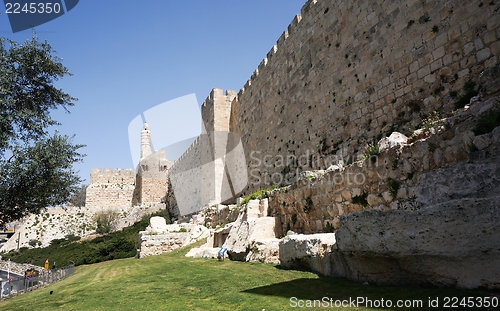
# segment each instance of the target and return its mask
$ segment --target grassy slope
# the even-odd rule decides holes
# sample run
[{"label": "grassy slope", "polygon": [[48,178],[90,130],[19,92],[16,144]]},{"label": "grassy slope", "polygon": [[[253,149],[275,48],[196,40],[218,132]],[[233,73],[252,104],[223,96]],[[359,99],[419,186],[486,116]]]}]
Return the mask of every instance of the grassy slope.
[{"label": "grassy slope", "polygon": [[[211,259],[195,259],[183,257],[187,249],[183,249],[168,254],[140,259],[130,258],[77,267],[74,275],[66,279],[41,289],[0,302],[0,310],[156,310],[290,310],[290,297],[294,296],[300,299],[320,299],[325,296],[337,299],[349,299],[349,297],[369,297],[373,299],[422,299],[426,305],[429,297],[484,295],[478,292],[469,292],[446,289],[423,289],[415,288],[366,286],[339,279],[320,277],[315,274],[307,272],[281,270],[269,264],[233,262],[228,260],[221,262]],[[380,307],[376,310],[406,310],[402,308],[384,309]],[[375,309],[360,308],[356,310],[375,310]]]}]

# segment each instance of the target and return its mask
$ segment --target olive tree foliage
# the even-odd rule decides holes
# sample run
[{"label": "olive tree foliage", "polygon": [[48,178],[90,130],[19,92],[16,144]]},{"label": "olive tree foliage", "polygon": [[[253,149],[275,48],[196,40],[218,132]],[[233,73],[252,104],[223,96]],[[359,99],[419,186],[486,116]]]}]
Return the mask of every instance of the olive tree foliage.
[{"label": "olive tree foliage", "polygon": [[54,86],[54,82],[63,77],[70,74],[47,42],[42,43],[34,36],[23,45],[0,37],[0,224],[19,219],[31,213],[38,213],[47,207],[66,203],[81,181],[72,168],[73,164],[81,161],[84,156],[78,150],[85,146],[72,143],[72,137],[49,133],[50,127],[60,124],[51,118],[50,111],[61,108],[68,112],[67,108],[73,106],[75,99]]}]

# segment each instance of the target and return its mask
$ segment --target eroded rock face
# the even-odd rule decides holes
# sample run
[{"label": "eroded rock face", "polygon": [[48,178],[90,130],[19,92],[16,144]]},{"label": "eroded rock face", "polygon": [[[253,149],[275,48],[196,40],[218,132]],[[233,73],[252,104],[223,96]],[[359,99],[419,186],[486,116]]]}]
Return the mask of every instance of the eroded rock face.
[{"label": "eroded rock face", "polygon": [[228,259],[242,261],[256,261],[277,264],[279,263],[279,249],[278,245],[279,239],[276,238],[276,218],[272,217],[266,217],[268,202],[267,198],[262,200],[250,200],[243,210],[242,208],[236,220],[216,230],[212,230],[206,243],[200,247],[191,250],[186,256],[195,258],[206,257],[217,258],[217,252],[222,248],[226,248]]},{"label": "eroded rock face", "polygon": [[418,187],[417,194],[418,199],[422,206],[429,206],[445,202],[451,200],[455,200],[463,198],[478,198],[496,196],[500,194],[500,156],[477,160],[471,163],[461,163],[449,168],[441,168],[431,172],[425,173],[423,180]]},{"label": "eroded rock face", "polygon": [[139,258],[157,255],[183,247],[198,240],[209,236],[209,229],[203,226],[191,224],[177,224],[165,225],[165,219],[161,217],[152,217],[150,221],[150,226],[144,231],[139,232],[139,238],[140,248],[137,255]]},{"label": "eroded rock face", "polygon": [[247,214],[243,212],[233,224],[228,237],[223,246],[227,248],[229,258],[232,260],[245,261],[248,254],[251,250],[251,245],[256,241],[260,241],[275,238],[275,223],[276,221],[274,217],[264,217],[251,219],[247,219]]},{"label": "eroded rock face", "polygon": [[477,199],[465,199],[447,202],[414,212],[398,210],[383,211],[371,210],[341,216],[341,228],[334,234],[288,235],[279,242],[280,265],[284,268],[311,270],[328,276],[343,277],[359,282],[367,282],[382,285],[397,285],[406,284],[419,285],[450,286],[462,288],[481,288],[500,289],[500,229],[500,197]]},{"label": "eroded rock face", "polygon": [[298,235],[294,234],[288,235],[279,242],[279,248],[280,266],[286,269],[300,269],[316,271],[326,275],[333,275],[331,269],[332,255],[336,247],[335,233],[324,233],[322,234]]},{"label": "eroded rock face", "polygon": [[383,138],[378,142],[379,150],[382,151],[388,149],[399,147],[400,147],[407,143],[408,139],[404,134],[398,132],[394,132],[388,137]]},{"label": "eroded rock face", "polygon": [[338,254],[332,255],[332,266],[348,266],[336,276],[343,276],[356,281],[380,284],[428,284],[442,286],[453,286],[465,288],[500,288],[500,229],[500,197],[479,199],[465,199],[447,202],[414,212],[396,210],[386,211],[371,210],[343,216],[341,220],[341,229],[336,233]]}]

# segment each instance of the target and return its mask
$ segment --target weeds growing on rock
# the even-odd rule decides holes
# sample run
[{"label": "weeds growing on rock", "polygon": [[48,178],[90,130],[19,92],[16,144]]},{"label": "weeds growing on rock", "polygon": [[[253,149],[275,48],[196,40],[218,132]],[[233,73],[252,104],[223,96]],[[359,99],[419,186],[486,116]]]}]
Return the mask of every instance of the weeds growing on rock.
[{"label": "weeds growing on rock", "polygon": [[351,201],[353,204],[357,204],[366,207],[364,206],[368,206],[367,198],[368,194],[368,193],[363,192],[362,194],[354,196]]}]

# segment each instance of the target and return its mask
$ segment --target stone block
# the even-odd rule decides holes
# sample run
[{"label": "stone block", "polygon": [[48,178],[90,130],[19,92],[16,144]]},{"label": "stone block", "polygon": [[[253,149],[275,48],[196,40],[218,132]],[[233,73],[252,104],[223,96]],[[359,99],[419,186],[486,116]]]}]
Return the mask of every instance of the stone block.
[{"label": "stone block", "polygon": [[480,62],[486,59],[491,56],[491,52],[489,48],[485,48],[477,52],[476,57],[477,55],[477,61]]}]

